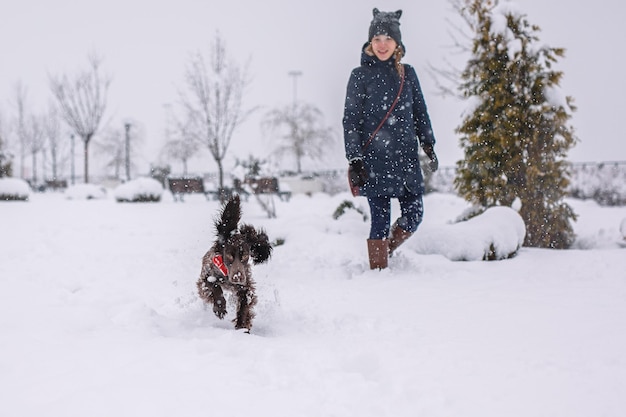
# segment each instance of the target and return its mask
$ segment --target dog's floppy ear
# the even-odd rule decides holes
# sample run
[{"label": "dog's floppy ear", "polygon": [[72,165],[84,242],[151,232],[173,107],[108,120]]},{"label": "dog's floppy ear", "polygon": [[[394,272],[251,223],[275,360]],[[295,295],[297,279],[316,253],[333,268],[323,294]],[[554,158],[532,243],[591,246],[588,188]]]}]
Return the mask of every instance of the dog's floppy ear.
[{"label": "dog's floppy ear", "polygon": [[271,255],[273,249],[269,241],[267,234],[262,229],[256,230],[252,225],[242,225],[240,228],[240,233],[246,240],[250,246],[251,253],[254,264],[262,263],[268,260]]},{"label": "dog's floppy ear", "polygon": [[215,221],[216,232],[221,244],[224,243],[236,230],[241,217],[240,197],[237,195],[232,195],[222,209],[220,218]]}]

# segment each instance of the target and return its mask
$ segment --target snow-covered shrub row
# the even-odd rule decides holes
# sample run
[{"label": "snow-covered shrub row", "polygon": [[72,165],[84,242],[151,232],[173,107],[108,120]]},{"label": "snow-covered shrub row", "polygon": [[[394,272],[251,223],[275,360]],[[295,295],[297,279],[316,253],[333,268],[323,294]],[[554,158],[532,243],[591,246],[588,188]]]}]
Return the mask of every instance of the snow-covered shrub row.
[{"label": "snow-covered shrub row", "polygon": [[160,202],[164,189],[160,182],[151,178],[140,178],[128,181],[118,186],[114,191],[114,196],[117,202]]},{"label": "snow-covered shrub row", "polygon": [[[593,199],[601,205],[610,206],[617,206],[626,205],[626,162],[609,162],[607,163],[580,163],[572,164],[570,171],[571,172],[570,185],[567,191],[570,197],[581,199]],[[427,191],[434,191],[450,193],[456,193],[453,184],[456,172],[456,167],[443,167],[433,174],[426,173]]]},{"label": "snow-covered shrub row", "polygon": [[71,186],[66,189],[65,194],[65,198],[72,200],[84,200],[101,199],[105,199],[107,195],[106,189],[102,186],[88,183],[89,184],[76,184]]},{"label": "snow-covered shrub row", "polygon": [[610,162],[612,163],[574,164],[571,170],[571,181],[569,189],[569,195],[575,198],[584,199],[593,199],[601,205],[610,206],[626,205],[626,162]]},{"label": "snow-covered shrub row", "polygon": [[29,184],[24,180],[17,178],[0,178],[0,201],[24,201],[28,200],[30,195],[31,191]]},{"label": "snow-covered shrub row", "polygon": [[456,190],[454,188],[454,180],[456,173],[456,167],[441,167],[434,173],[424,172],[424,176],[426,188],[426,192],[440,192],[456,194]]}]

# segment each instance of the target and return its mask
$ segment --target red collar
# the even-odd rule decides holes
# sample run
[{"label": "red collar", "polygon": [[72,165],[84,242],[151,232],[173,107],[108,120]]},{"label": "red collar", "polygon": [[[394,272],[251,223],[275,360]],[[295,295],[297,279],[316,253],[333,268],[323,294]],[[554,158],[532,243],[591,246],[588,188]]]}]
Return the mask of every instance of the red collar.
[{"label": "red collar", "polygon": [[225,264],[224,264],[222,256],[218,254],[216,254],[212,259],[213,264],[221,271],[224,276],[228,276],[228,270]]}]

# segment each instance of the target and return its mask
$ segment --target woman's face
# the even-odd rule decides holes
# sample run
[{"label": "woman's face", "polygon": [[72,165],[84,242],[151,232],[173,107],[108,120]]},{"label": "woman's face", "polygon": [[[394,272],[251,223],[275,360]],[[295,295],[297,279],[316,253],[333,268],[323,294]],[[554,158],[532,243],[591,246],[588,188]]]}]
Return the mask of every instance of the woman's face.
[{"label": "woman's face", "polygon": [[372,38],[371,43],[373,51],[377,58],[382,61],[387,61],[393,54],[397,47],[397,43],[390,37],[386,35],[378,35]]}]

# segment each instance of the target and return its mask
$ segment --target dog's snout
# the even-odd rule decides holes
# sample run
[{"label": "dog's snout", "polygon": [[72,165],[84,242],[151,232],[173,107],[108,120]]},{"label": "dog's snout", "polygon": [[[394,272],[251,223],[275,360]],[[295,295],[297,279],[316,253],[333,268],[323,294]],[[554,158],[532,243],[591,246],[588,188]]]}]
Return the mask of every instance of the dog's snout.
[{"label": "dog's snout", "polygon": [[246,275],[245,265],[238,260],[237,260],[230,266],[229,270],[230,274],[229,275],[229,280],[234,284],[245,285],[247,280]]},{"label": "dog's snout", "polygon": [[234,273],[231,279],[232,282],[238,284],[239,284],[243,283],[244,279],[244,275],[242,273],[238,272],[237,272],[235,273]]}]

